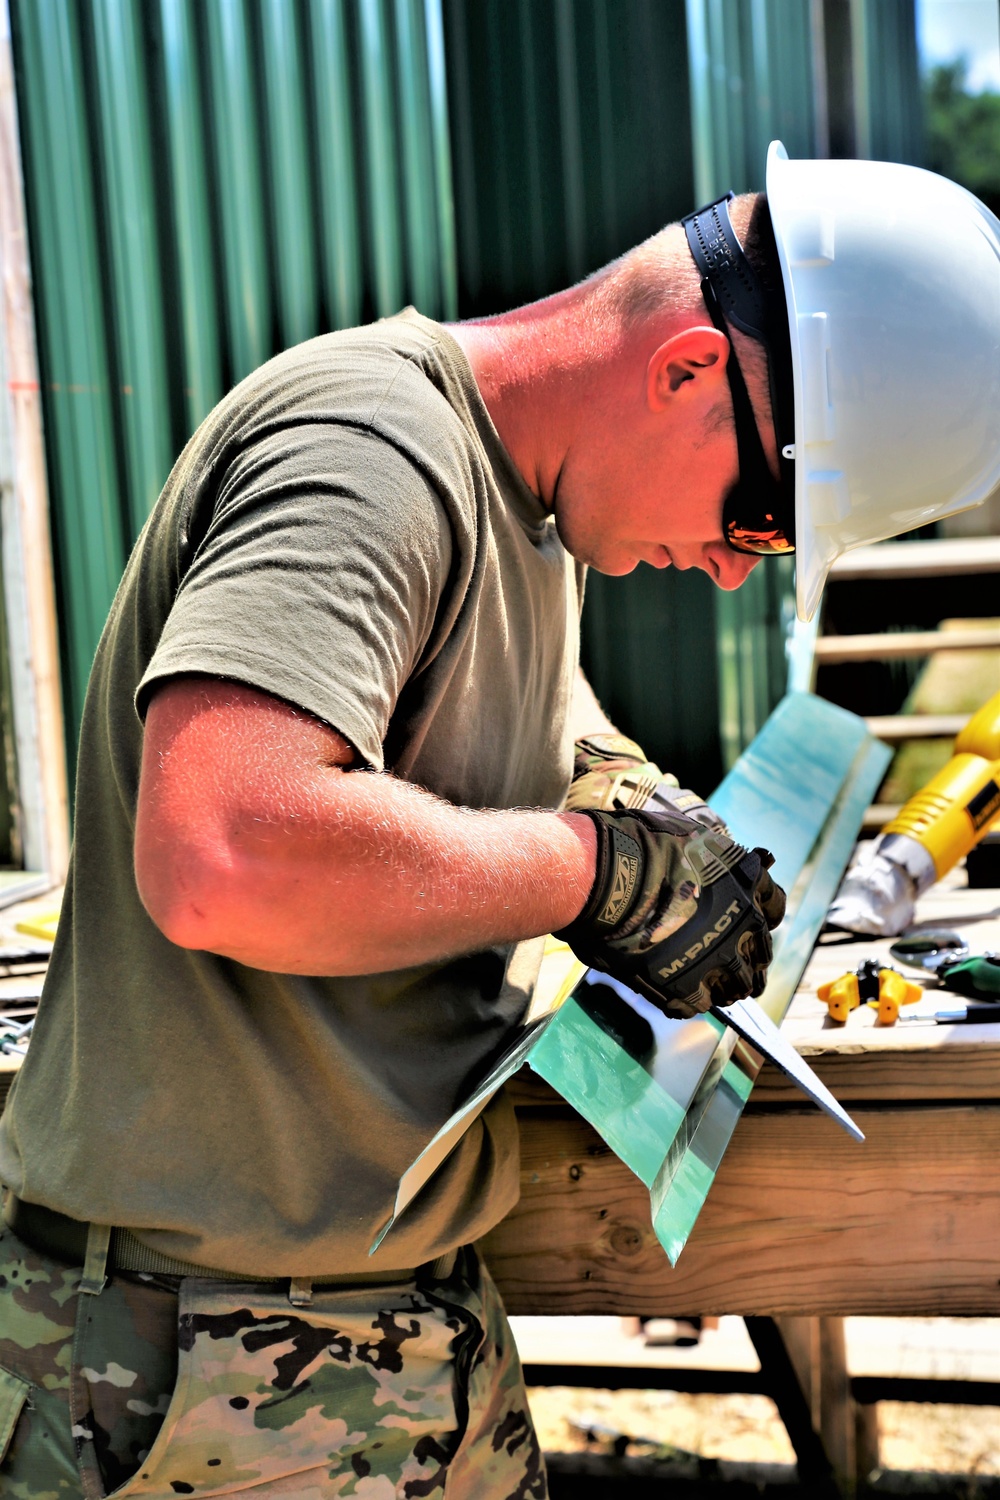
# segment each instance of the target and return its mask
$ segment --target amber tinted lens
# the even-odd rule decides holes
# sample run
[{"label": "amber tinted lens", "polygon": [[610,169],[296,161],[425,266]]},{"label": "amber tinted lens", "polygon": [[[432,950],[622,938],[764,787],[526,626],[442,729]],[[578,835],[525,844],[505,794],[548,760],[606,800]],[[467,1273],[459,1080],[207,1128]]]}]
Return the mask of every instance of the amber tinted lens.
[{"label": "amber tinted lens", "polygon": [[783,555],[795,553],[794,543],[779,529],[760,530],[731,522],[726,525],[726,541],[731,548],[741,552],[759,555]]}]

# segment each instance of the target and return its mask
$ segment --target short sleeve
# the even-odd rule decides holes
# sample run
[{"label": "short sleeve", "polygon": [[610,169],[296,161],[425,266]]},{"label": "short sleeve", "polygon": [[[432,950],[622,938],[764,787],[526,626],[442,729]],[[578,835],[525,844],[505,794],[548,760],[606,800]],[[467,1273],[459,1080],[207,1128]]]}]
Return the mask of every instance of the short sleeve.
[{"label": "short sleeve", "polygon": [[203,523],[204,533],[181,571],[180,585],[156,648],[137,691],[137,709],[143,715],[155,684],[179,674],[204,674],[233,679],[301,706],[339,731],[375,770],[383,768],[382,746],[393,706],[429,640],[449,573],[453,544],[445,510],[432,484],[411,458],[370,430],[334,421],[285,428],[257,440],[229,465]]}]

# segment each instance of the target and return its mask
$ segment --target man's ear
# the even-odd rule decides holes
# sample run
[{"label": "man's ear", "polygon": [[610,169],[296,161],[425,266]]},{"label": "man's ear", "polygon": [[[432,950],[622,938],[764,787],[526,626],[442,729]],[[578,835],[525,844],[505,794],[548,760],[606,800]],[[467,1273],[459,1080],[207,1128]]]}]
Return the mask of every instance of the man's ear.
[{"label": "man's ear", "polygon": [[714,384],[724,379],[730,347],[727,337],[713,326],[692,326],[674,335],[660,346],[649,359],[646,374],[646,399],[650,411],[661,411],[680,392],[694,391],[699,381]]}]

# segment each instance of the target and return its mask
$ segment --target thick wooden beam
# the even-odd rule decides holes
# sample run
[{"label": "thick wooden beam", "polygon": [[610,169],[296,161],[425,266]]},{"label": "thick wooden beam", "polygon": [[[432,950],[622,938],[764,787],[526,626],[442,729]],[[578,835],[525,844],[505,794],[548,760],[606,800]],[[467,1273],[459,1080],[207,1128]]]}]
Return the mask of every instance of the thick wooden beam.
[{"label": "thick wooden beam", "polygon": [[939,715],[919,715],[873,716],[865,719],[866,727],[872,735],[886,743],[898,743],[910,740],[928,738],[954,738],[965,726],[969,718],[967,714],[943,714]]},{"label": "thick wooden beam", "polygon": [[650,1229],[646,1190],[578,1116],[553,1110],[521,1111],[522,1197],[516,1209],[484,1240],[483,1250],[513,1314],[615,1313],[646,1316],[706,1314],[879,1315],[1000,1315],[1000,1103],[991,1105],[872,1108],[854,1112],[868,1140],[856,1145],[816,1110],[749,1108],[739,1125],[694,1231],[674,1271]]}]

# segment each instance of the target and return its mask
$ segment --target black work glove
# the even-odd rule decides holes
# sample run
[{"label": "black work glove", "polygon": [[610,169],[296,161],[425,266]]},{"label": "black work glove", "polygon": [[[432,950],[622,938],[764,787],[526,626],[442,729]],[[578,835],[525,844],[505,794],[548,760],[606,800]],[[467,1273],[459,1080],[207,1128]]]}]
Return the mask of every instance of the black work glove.
[{"label": "black work glove", "polygon": [[676,777],[662,772],[656,764],[648,761],[640,745],[623,735],[609,733],[591,735],[576,741],[573,780],[565,803],[568,811],[642,809],[654,811],[677,809],[703,826],[727,832],[726,825],[696,792],[680,787]]},{"label": "black work glove", "polygon": [[724,833],[703,827],[678,812],[607,812],[587,811],[597,830],[596,879],[587,903],[577,920],[555,935],[568,943],[582,962],[612,975],[651,1000],[669,1016],[686,1017],[763,991],[772,948],[769,932],[782,921],[786,895],[767,873],[774,859],[765,849],[746,850]]}]

